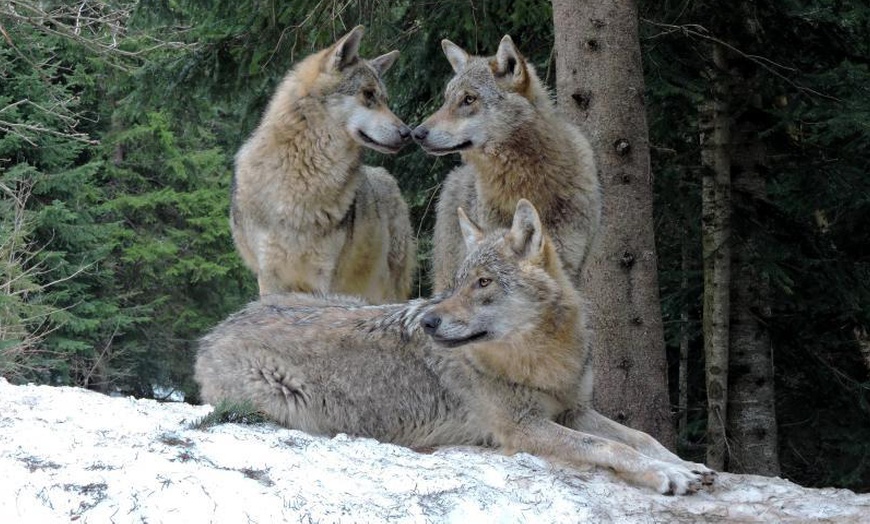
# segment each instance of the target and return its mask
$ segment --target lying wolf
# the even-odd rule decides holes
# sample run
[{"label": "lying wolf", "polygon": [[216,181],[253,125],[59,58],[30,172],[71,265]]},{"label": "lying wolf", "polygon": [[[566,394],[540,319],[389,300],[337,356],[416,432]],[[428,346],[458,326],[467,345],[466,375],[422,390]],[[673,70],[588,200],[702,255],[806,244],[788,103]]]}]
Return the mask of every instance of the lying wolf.
[{"label": "lying wolf", "polygon": [[439,292],[449,287],[456,269],[466,255],[455,210],[460,206],[467,210],[470,217],[484,229],[509,227],[517,200],[525,197],[536,206],[572,281],[579,286],[581,272],[599,225],[602,205],[599,182],[591,146],[583,134],[574,126],[559,117],[547,90],[543,87],[533,68],[519,52],[509,36],[505,36],[493,57],[472,56],[448,40],[442,40],[442,47],[455,73],[446,88],[442,107],[413,131],[413,137],[427,153],[438,155],[460,152],[463,163],[447,176],[439,196],[433,242],[434,290]]},{"label": "lying wolf", "polygon": [[456,272],[451,291],[439,297],[394,305],[368,306],[354,299],[296,294],[267,296],[228,319],[201,340],[194,374],[205,402],[215,403],[221,400],[246,401],[287,427],[325,436],[343,432],[414,447],[481,444],[499,446],[505,453],[528,452],[577,466],[589,464],[608,467],[629,480],[662,493],[686,494],[712,482],[715,474],[703,465],[685,462],[647,435],[605,418],[592,408],[592,368],[582,302],[567,276],[532,204],[520,199],[510,229],[485,234],[459,210],[459,222],[468,254]]},{"label": "lying wolf", "polygon": [[402,301],[409,297],[416,250],[407,208],[395,180],[385,170],[361,165],[361,145],[385,153],[396,153],[409,139],[410,129],[390,111],[386,104],[386,90],[380,78],[398,57],[398,50],[368,61],[357,56],[363,28],[359,25],[329,48],[308,57],[295,66],[279,85],[258,127],[237,154],[232,194],[231,227],[236,246],[244,261],[257,275],[260,295],[290,291],[313,292],[337,292],[360,296],[374,302]]}]

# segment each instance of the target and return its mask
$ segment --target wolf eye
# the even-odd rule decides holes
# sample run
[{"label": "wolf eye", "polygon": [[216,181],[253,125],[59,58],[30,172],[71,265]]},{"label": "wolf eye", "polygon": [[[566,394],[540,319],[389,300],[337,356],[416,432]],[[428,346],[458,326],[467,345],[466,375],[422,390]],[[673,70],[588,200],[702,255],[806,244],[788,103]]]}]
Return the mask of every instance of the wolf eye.
[{"label": "wolf eye", "polygon": [[484,288],[488,286],[492,281],[492,279],[484,277],[482,277],[478,279],[477,284],[479,288]]},{"label": "wolf eye", "polygon": [[364,89],[362,93],[366,101],[373,102],[375,99],[375,91],[371,89]]},{"label": "wolf eye", "polygon": [[466,95],[463,100],[462,104],[467,106],[472,104],[476,101],[476,97],[472,95]]}]

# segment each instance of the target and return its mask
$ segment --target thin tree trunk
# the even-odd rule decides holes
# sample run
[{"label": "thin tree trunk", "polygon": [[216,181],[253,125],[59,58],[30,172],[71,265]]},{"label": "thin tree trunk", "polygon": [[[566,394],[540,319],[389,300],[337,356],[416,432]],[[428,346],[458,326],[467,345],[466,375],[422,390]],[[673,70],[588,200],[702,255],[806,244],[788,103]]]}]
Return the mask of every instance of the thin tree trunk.
[{"label": "thin tree trunk", "polygon": [[[688,416],[688,363],[689,341],[689,303],[687,299],[681,307],[680,317],[679,371],[678,385],[679,389],[678,400],[679,421],[677,434],[680,439],[685,439],[687,434]],[[681,282],[680,286],[683,298],[687,296],[688,285],[688,273],[690,268],[689,259],[688,236],[684,232],[681,239]]]},{"label": "thin tree trunk", "polygon": [[868,371],[870,371],[870,334],[866,328],[862,326],[860,327],[856,326],[853,330],[854,335],[862,358]]},{"label": "thin tree trunk", "polygon": [[708,409],[706,462],[709,467],[719,470],[724,469],[727,449],[726,432],[728,385],[729,319],[730,310],[731,218],[730,155],[728,149],[730,141],[730,129],[725,56],[725,51],[719,44],[712,44],[713,63],[709,73],[712,86],[712,98],[700,108],[700,132],[704,173],[702,179],[702,236],[704,279],[703,324]]},{"label": "thin tree trunk", "polygon": [[636,3],[631,0],[583,1],[553,0],[558,101],[563,114],[584,129],[593,144],[601,178],[604,203],[601,230],[588,260],[583,290],[591,305],[590,320],[595,333],[596,406],[604,414],[627,425],[650,433],[668,447],[674,448],[674,432],[668,400],[666,366],[653,227],[652,190],[647,127],[643,98],[644,84],[638,37]]},{"label": "thin tree trunk", "polygon": [[[765,200],[767,195],[765,182],[760,169],[767,159],[764,144],[759,138],[759,130],[754,123],[753,113],[762,105],[759,101],[753,103],[735,119],[732,155],[734,192],[733,199],[736,208],[744,210],[738,215],[743,218],[734,222],[735,237],[740,240],[733,243],[733,273],[730,330],[729,383],[727,430],[731,443],[727,463],[727,471],[777,476],[780,472],[778,452],[772,348],[766,321],[770,316],[770,281],[759,271],[756,253],[760,244],[757,214],[753,212],[756,204]],[[744,79],[735,90],[743,98],[749,100],[755,98],[747,87],[754,83],[749,79]]]}]

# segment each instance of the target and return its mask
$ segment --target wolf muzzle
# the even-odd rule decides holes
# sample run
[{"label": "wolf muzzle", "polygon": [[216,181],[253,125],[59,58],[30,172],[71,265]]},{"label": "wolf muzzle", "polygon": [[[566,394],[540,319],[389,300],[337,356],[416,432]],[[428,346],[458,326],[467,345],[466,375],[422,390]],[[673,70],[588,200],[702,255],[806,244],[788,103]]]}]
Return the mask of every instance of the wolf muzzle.
[{"label": "wolf muzzle", "polygon": [[434,336],[436,333],[442,321],[441,317],[435,314],[431,313],[427,313],[421,318],[420,323],[425,333],[430,336]]}]

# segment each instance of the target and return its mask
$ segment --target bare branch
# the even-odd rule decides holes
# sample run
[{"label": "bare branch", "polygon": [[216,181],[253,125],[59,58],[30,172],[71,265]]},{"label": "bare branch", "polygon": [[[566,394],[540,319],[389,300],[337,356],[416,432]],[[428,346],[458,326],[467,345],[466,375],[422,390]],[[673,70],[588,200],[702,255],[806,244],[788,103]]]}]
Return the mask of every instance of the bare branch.
[{"label": "bare branch", "polygon": [[654,38],[679,32],[684,35],[698,38],[716,43],[741,56],[755,63],[770,73],[784,81],[799,91],[811,95],[830,100],[840,102],[839,98],[811,89],[796,82],[778,71],[778,69],[796,73],[796,69],[778,63],[766,57],[747,53],[723,40],[709,34],[708,30],[699,24],[689,24],[677,25],[653,21],[648,19],[640,18],[643,22],[656,27],[664,28],[668,30],[650,38]]},{"label": "bare branch", "polygon": [[84,133],[72,133],[59,131],[38,125],[10,122],[4,120],[0,120],[0,129],[19,136],[35,148],[38,144],[32,140],[33,136],[26,135],[23,131],[30,131],[38,134],[40,133],[67,138],[84,143],[92,145],[97,145],[99,141],[91,139]]},{"label": "bare branch", "polygon": [[99,355],[95,359],[83,378],[82,383],[87,387],[90,383],[91,378],[97,370],[99,366],[105,364],[111,360],[111,351],[113,342],[118,332],[119,326],[116,324],[111,335],[103,347]]},{"label": "bare branch", "polygon": [[[49,12],[43,9],[39,3],[23,0],[9,0],[0,4],[0,14],[18,22],[27,24],[44,33],[68,39],[99,55],[113,56],[122,60],[108,62],[111,66],[127,72],[132,70],[123,60],[135,60],[140,66],[148,54],[161,49],[196,49],[200,44],[174,40],[160,40],[149,38],[155,44],[135,51],[120,49],[118,36],[127,32],[126,24],[131,15],[135,2],[130,2],[125,6],[110,5],[99,1],[83,2],[79,5],[61,5]],[[4,37],[12,44],[12,40],[0,25]]]}]

